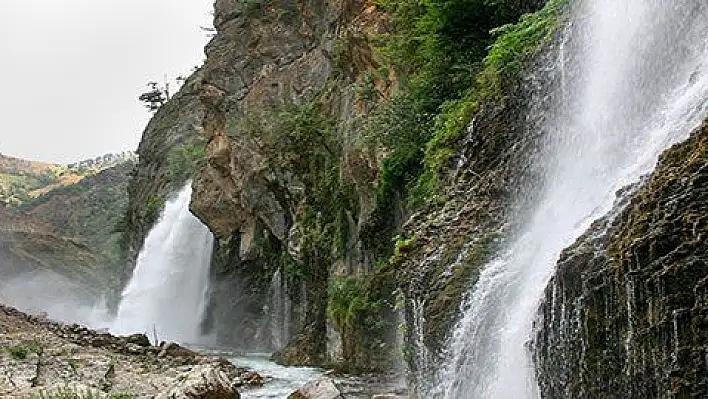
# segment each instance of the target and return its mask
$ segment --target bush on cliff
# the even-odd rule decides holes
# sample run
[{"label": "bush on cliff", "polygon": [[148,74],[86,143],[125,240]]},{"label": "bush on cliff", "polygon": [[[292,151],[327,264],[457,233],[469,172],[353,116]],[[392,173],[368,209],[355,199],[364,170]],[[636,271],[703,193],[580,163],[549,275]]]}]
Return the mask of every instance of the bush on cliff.
[{"label": "bush on cliff", "polygon": [[503,101],[503,93],[518,82],[524,66],[554,29],[558,10],[566,0],[552,0],[538,13],[523,15],[538,9],[540,2],[472,0],[420,1],[406,0],[381,0],[377,3],[391,16],[392,32],[377,38],[381,54],[398,74],[399,91],[388,101],[375,110],[368,123],[367,134],[389,151],[383,162],[377,194],[376,208],[363,234],[364,240],[381,261],[392,255],[393,247],[388,238],[394,236],[397,225],[395,214],[421,205],[437,192],[441,173],[450,167],[449,162],[456,151],[456,145],[473,115],[484,101]]}]

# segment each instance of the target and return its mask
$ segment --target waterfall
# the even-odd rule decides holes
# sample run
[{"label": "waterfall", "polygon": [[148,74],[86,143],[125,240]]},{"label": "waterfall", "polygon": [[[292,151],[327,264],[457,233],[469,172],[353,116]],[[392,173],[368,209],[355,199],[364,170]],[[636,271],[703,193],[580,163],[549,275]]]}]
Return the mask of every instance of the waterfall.
[{"label": "waterfall", "polygon": [[537,184],[540,193],[518,233],[481,272],[463,307],[463,315],[449,341],[444,363],[433,378],[436,387],[424,397],[465,398],[533,398],[539,396],[528,343],[531,339],[533,321],[542,294],[561,251],[579,237],[592,222],[612,210],[616,191],[652,170],[661,152],[673,143],[684,139],[708,112],[708,4],[703,0],[653,1],[641,0],[588,0],[579,3],[573,11],[572,27],[564,33],[574,35],[568,43],[563,40],[554,68],[575,68],[572,73],[561,73],[562,106],[548,111],[543,149],[547,157],[539,166],[546,174]]},{"label": "waterfall", "polygon": [[292,304],[288,292],[287,279],[282,278],[281,268],[278,268],[272,277],[270,292],[270,303],[269,318],[271,342],[272,347],[278,350],[283,349],[290,339],[290,326],[292,310]]},{"label": "waterfall", "polygon": [[145,333],[152,339],[155,333],[158,340],[170,340],[185,343],[195,343],[201,338],[200,327],[207,301],[206,297],[208,288],[209,270],[213,240],[212,233],[188,210],[191,193],[191,185],[187,184],[179,193],[177,197],[167,202],[161,217],[146,238],[131,279],[123,292],[116,317],[110,328],[112,332],[120,334]]}]

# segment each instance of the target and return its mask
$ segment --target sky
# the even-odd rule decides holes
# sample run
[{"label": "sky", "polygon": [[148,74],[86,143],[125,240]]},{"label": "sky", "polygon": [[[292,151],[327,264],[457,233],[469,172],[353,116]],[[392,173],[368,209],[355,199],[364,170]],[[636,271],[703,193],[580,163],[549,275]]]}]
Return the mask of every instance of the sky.
[{"label": "sky", "polygon": [[145,126],[151,115],[136,98],[147,90],[147,81],[162,81],[186,74],[204,61],[203,47],[209,39],[201,27],[211,27],[212,0],[0,0],[0,154],[28,159],[65,164],[106,154],[136,149]]}]

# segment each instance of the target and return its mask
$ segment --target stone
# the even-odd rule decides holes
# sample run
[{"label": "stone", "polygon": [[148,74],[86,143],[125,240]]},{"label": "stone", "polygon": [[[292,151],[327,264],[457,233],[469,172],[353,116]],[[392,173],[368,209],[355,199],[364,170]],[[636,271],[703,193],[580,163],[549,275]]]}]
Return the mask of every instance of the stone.
[{"label": "stone", "polygon": [[341,392],[334,383],[334,380],[328,377],[323,377],[307,384],[290,395],[287,399],[343,399],[344,397]]},{"label": "stone", "polygon": [[[115,337],[106,333],[98,333],[82,327],[64,325],[26,315],[14,309],[0,305],[0,398],[58,397],[80,397],[109,398],[116,393],[130,394],[133,398],[144,397],[187,398],[220,399],[239,397],[232,381],[245,380],[247,384],[263,384],[263,378],[247,369],[237,368],[225,359],[206,357],[176,344],[165,344],[162,348],[141,346],[135,343],[126,343],[126,337]],[[25,347],[27,353],[22,356],[14,355],[6,348]],[[161,349],[163,357],[144,355]],[[110,344],[96,346],[96,337]]]},{"label": "stone", "polygon": [[664,152],[655,171],[637,187],[622,191],[611,217],[605,217],[594,223],[587,232],[561,254],[554,276],[548,285],[540,308],[533,348],[541,396],[548,398],[581,398],[614,397],[621,392],[623,397],[708,397],[708,364],[705,357],[708,352],[708,336],[705,322],[708,306],[702,294],[708,277],[708,214],[705,209],[708,197],[708,120],[687,139]]},{"label": "stone", "polygon": [[81,398],[104,399],[110,398],[107,394],[94,387],[79,383],[73,383],[65,384],[59,383],[48,387],[39,387],[32,389],[29,393],[29,397],[48,398]]},{"label": "stone", "polygon": [[126,343],[133,344],[144,347],[148,347],[151,346],[150,340],[149,339],[145,334],[140,333],[136,334],[130,335],[126,337],[125,338]]},{"label": "stone", "polygon": [[199,354],[191,350],[183,347],[176,343],[171,342],[163,346],[162,350],[159,352],[158,357],[163,357],[167,356],[176,357],[197,357]]},{"label": "stone", "polygon": [[168,390],[157,395],[157,399],[238,399],[240,396],[233,386],[226,373],[212,365],[200,365],[195,367],[187,373],[179,375],[173,385]]}]

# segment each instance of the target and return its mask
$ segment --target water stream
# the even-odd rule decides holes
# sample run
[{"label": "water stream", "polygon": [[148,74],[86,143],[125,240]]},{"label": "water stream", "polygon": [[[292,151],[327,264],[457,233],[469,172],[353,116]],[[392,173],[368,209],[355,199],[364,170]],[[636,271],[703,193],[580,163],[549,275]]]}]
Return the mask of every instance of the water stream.
[{"label": "water stream", "polygon": [[528,346],[531,337],[533,320],[542,294],[561,251],[586,230],[592,222],[612,209],[616,191],[652,170],[660,153],[671,144],[683,139],[708,114],[708,4],[703,0],[657,1],[635,0],[593,0],[583,2],[574,10],[573,27],[566,33],[574,35],[567,45],[559,46],[554,68],[575,68],[571,74],[560,73],[564,80],[559,84],[564,104],[548,113],[544,153],[549,155],[539,167],[547,172],[538,185],[541,193],[523,227],[507,247],[483,269],[464,306],[464,312],[449,342],[445,362],[433,378],[434,389],[423,397],[464,398],[535,398],[538,392]]},{"label": "water stream", "polygon": [[203,339],[199,326],[205,310],[209,278],[209,268],[213,243],[212,233],[189,211],[189,203],[191,195],[191,187],[188,183],[173,200],[167,201],[162,216],[146,238],[131,279],[123,292],[116,316],[108,329],[117,334],[144,333],[153,340],[162,341],[174,341],[182,343],[198,343]]}]

